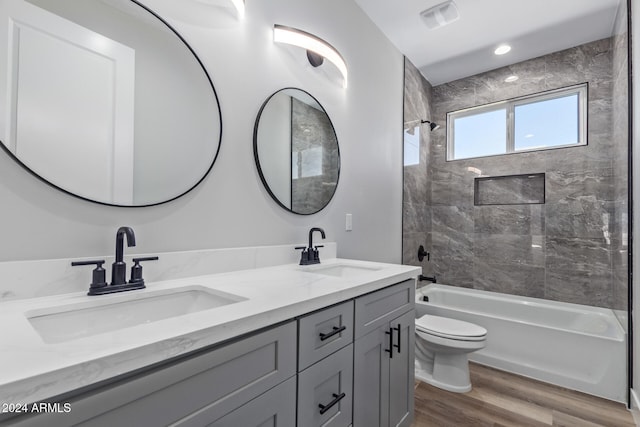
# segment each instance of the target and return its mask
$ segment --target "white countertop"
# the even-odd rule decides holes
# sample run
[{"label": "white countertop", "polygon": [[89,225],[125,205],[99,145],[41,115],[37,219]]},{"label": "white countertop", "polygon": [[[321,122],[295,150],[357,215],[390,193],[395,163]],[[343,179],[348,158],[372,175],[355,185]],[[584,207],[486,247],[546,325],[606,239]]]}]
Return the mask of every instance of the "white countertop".
[{"label": "white countertop", "polygon": [[[322,267],[334,264],[376,269],[349,277],[338,277],[312,272],[317,266],[301,266],[293,264],[147,283],[147,289],[100,296],[87,296],[85,292],[3,302],[0,308],[0,321],[3,331],[0,341],[0,403],[30,403],[54,398],[58,395],[247,333],[417,276],[421,271],[420,267],[341,259],[322,260]],[[233,294],[247,299],[233,304],[58,343],[46,344],[27,319],[27,313],[70,304],[102,305],[109,299],[120,298],[125,294],[156,292],[160,290],[196,286]]]}]

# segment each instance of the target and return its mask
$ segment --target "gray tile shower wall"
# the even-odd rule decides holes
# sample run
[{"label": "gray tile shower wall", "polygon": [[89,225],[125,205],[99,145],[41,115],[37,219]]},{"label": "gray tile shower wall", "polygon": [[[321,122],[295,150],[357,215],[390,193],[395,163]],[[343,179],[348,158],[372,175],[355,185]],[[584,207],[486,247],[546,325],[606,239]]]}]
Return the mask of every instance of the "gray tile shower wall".
[{"label": "gray tile shower wall", "polygon": [[[429,181],[420,191],[415,178],[406,179],[417,172],[405,166],[405,263],[414,264],[411,258],[415,237],[425,235],[432,261],[423,266],[426,273],[435,273],[441,283],[507,293],[626,310],[627,162],[627,103],[626,34],[593,42],[456,81],[433,87],[430,95],[418,94],[421,85],[417,71],[407,60],[405,70],[405,122],[423,106],[431,107],[431,120],[445,125],[447,112],[585,82],[589,83],[588,112],[588,145],[584,146],[446,162],[446,126],[429,134],[426,170],[419,170]],[[474,178],[481,176],[499,176],[545,172],[546,203],[538,205],[510,205],[474,206]],[[421,211],[409,207],[422,201],[426,202],[424,221],[417,219]],[[517,82],[505,83],[504,79],[511,75],[519,75]]]},{"label": "gray tile shower wall", "polygon": [[415,124],[422,120],[431,120],[431,86],[412,63],[405,58],[404,116],[405,130],[414,129],[413,133],[418,132],[420,137],[419,148],[418,164],[405,165],[403,169],[403,251],[402,264],[423,266],[423,274],[431,274],[430,264],[426,259],[421,263],[417,256],[419,246],[431,247],[431,227],[431,181],[428,176],[427,168],[429,152],[428,148],[431,143],[431,133],[428,125]]},{"label": "gray tile shower wall", "polygon": [[[614,302],[614,306],[621,309],[627,307],[628,297],[628,247],[627,243],[628,225],[628,135],[629,120],[628,99],[629,86],[628,73],[628,43],[627,32],[613,37],[613,139],[614,143],[613,160],[613,175],[615,196],[612,247],[612,259]],[[621,19],[626,22],[626,15]]]}]

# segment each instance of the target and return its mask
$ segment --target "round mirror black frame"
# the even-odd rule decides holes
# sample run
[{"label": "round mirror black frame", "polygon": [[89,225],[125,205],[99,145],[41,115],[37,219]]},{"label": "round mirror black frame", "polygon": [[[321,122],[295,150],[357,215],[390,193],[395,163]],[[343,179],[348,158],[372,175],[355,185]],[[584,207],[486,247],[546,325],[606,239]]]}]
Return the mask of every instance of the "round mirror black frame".
[{"label": "round mirror black frame", "polygon": [[0,141],[0,147],[15,161],[27,171],[40,180],[54,188],[62,192],[77,198],[94,203],[107,206],[131,208],[137,208],[155,206],[170,202],[179,198],[185,195],[194,189],[207,177],[214,165],[220,152],[220,148],[222,141],[222,131],[223,127],[220,103],[218,96],[210,76],[201,60],[190,45],[187,42],[169,23],[148,7],[144,5],[137,0],[128,0],[132,3],[138,6],[149,13],[165,25],[185,46],[191,53],[202,70],[210,86],[217,106],[219,123],[218,146],[214,156],[209,167],[198,181],[189,188],[183,192],[166,200],[158,202],[136,205],[122,205],[109,203],[88,198],[69,191],[53,183],[40,175],[30,168],[24,163]]},{"label": "round mirror black frame", "polygon": [[[326,207],[330,203],[334,196],[339,182],[341,165],[340,158],[340,153],[338,140],[334,125],[325,109],[315,97],[305,90],[293,87],[285,87],[271,94],[263,103],[257,115],[254,127],[253,140],[254,160],[261,180],[268,193],[277,204],[284,209],[292,213],[299,215],[312,215],[319,212]],[[297,212],[291,207],[286,206],[273,192],[268,183],[260,164],[258,152],[258,132],[260,119],[264,110],[272,98],[281,92],[287,90],[294,90],[302,92],[316,102],[322,109],[326,115],[336,142],[337,166],[335,186],[330,196],[320,208],[312,212]]]}]

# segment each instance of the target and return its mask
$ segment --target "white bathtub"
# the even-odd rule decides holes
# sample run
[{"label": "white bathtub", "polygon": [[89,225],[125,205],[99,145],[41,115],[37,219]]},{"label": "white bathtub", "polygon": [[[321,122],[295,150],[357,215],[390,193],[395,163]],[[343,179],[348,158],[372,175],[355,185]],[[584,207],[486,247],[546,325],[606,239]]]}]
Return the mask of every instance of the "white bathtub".
[{"label": "white bathtub", "polygon": [[[486,348],[469,355],[470,360],[486,365],[579,391],[621,402],[627,402],[627,377],[625,332],[612,310],[586,306],[436,284],[420,288],[416,296],[416,313],[418,317],[429,314],[468,321],[484,327],[488,331]],[[427,296],[429,301],[423,301],[423,296]]]}]

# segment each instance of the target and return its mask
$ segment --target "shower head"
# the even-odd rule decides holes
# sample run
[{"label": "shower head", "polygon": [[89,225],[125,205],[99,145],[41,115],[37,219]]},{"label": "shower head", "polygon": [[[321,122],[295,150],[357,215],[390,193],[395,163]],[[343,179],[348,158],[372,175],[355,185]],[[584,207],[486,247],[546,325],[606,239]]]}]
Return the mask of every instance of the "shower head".
[{"label": "shower head", "polygon": [[[433,131],[441,127],[437,124],[428,120],[424,120],[418,119],[417,120],[413,120],[408,122],[405,122],[404,125],[405,129],[411,129],[417,125],[420,124],[430,123],[430,131]],[[411,130],[410,134],[413,134],[413,130]]]},{"label": "shower head", "polygon": [[426,120],[422,120],[421,122],[422,124],[427,123],[429,123],[430,127],[430,131],[433,131],[440,128],[440,125],[437,124],[433,122]]}]

